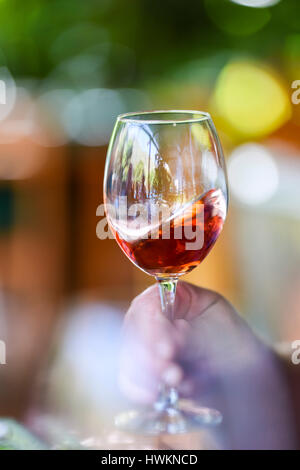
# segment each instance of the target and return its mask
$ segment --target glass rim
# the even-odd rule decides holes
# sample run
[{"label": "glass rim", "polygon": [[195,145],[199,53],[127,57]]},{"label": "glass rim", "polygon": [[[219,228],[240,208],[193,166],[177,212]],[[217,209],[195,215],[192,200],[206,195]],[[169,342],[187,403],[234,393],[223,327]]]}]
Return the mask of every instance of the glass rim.
[{"label": "glass rim", "polygon": [[[206,120],[211,120],[211,115],[207,112],[195,110],[156,110],[152,111],[132,112],[121,114],[117,117],[117,121],[122,122],[136,123],[145,124],[182,124],[195,123],[200,122]],[[155,119],[156,114],[164,114],[168,115],[175,114],[190,115],[190,118],[180,119]],[[144,119],[139,117],[147,116],[147,114],[150,118]]]}]

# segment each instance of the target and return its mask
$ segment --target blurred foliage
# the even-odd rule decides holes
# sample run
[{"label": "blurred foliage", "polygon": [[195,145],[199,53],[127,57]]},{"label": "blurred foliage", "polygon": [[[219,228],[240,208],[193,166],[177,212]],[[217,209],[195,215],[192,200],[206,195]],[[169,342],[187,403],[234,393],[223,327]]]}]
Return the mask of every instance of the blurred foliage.
[{"label": "blurred foliage", "polygon": [[9,419],[0,419],[0,450],[42,450],[46,449],[46,445],[44,444],[34,436],[21,425],[13,420]]},{"label": "blurred foliage", "polygon": [[40,427],[43,435],[46,442],[44,442],[34,435],[23,426],[14,420],[5,418],[0,418],[0,450],[44,450],[48,449],[55,450],[84,450],[85,448],[80,443],[78,439],[52,418],[49,417],[45,418],[40,418]]},{"label": "blurred foliage", "polygon": [[[299,41],[291,40],[291,35],[295,38],[300,31],[299,0],[285,0],[270,8],[256,9],[239,6],[226,0],[191,0],[187,2],[176,0],[85,0],[25,0],[0,0],[0,61],[9,68],[14,76],[44,78],[51,74],[61,66],[81,56],[86,56],[82,66],[87,73],[99,75],[100,86],[114,87],[133,86],[142,81],[167,75],[184,63],[196,60],[211,60],[218,55],[223,58],[220,62],[221,68],[228,52],[238,55],[246,53],[261,58],[268,57],[279,63],[292,45],[292,56],[300,57]],[[64,79],[69,79],[66,70]]]}]

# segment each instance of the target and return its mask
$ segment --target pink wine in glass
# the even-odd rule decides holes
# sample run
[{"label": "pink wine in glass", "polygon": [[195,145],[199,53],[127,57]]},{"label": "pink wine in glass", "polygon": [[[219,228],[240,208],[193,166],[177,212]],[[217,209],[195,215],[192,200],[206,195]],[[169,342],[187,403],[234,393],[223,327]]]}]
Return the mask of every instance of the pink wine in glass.
[{"label": "pink wine in glass", "polygon": [[[111,226],[112,230],[119,245],[132,262],[148,273],[156,276],[173,275],[182,275],[194,269],[208,254],[221,232],[226,214],[226,202],[221,190],[210,190],[200,199],[191,204],[181,213],[170,220],[169,238],[163,238],[162,234],[163,232],[162,224],[159,226],[157,238],[140,238],[129,241],[125,239]],[[203,243],[195,249],[189,248],[192,240],[184,235],[187,233],[202,233]],[[176,238],[176,228],[178,231],[178,225],[182,225],[180,232],[182,235],[180,239]],[[190,231],[186,230],[189,225]]]}]

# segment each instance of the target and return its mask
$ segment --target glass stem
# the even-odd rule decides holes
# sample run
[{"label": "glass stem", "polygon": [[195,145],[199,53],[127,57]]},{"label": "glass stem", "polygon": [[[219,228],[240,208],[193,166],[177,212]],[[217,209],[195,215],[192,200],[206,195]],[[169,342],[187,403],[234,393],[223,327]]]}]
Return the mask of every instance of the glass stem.
[{"label": "glass stem", "polygon": [[[172,323],[174,319],[174,310],[176,293],[177,283],[178,280],[176,278],[172,279],[163,279],[157,278],[159,289],[161,302],[162,312]],[[177,390],[173,387],[168,386],[164,384],[160,388],[160,392],[154,406],[157,410],[162,411],[174,408],[178,399],[178,394]]]},{"label": "glass stem", "polygon": [[157,278],[159,288],[161,303],[162,311],[165,316],[172,322],[174,319],[174,311],[176,292],[177,285],[178,279],[163,279]]}]

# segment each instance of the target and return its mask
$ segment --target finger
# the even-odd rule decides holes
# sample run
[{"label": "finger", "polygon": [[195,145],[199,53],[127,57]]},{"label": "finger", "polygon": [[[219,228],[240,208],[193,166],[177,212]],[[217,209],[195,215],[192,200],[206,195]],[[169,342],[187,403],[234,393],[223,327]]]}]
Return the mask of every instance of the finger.
[{"label": "finger", "polygon": [[184,319],[175,319],[174,321],[174,325],[176,329],[177,338],[177,342],[179,349],[179,351],[183,349],[186,345],[189,337],[192,331],[192,328],[190,324]]},{"label": "finger", "polygon": [[157,358],[164,360],[173,360],[179,353],[180,349],[185,348],[186,340],[190,333],[190,328],[189,321],[198,316],[216,303],[220,298],[219,294],[185,283],[180,282],[178,286],[176,313],[176,318],[172,324],[162,313],[161,309],[159,292],[157,286],[153,286],[149,288],[135,299],[132,303],[125,319],[124,337],[126,338],[126,343],[130,342],[134,342],[142,344],[151,351],[153,361]]},{"label": "finger", "polygon": [[165,371],[160,378],[149,380],[139,380],[136,376],[132,376],[122,371],[119,376],[119,385],[124,394],[132,400],[142,404],[149,404],[155,402],[161,385],[164,384],[171,387],[180,387],[183,376],[182,369],[176,364],[171,364]]},{"label": "finger", "polygon": [[147,387],[142,384],[142,385],[129,375],[121,371],[119,378],[119,385],[121,390],[127,397],[133,401],[138,403],[145,404],[153,403],[156,397],[157,393],[157,387],[153,383]]},{"label": "finger", "polygon": [[[190,320],[206,311],[206,310],[219,301],[226,301],[221,295],[216,292],[206,289],[185,282],[179,281],[177,287],[175,305],[174,311],[175,315],[175,319],[181,319]],[[125,324],[133,319],[139,319],[142,323],[150,318],[165,318],[162,312],[159,291],[157,284],[148,288],[134,299],[125,317]]]},{"label": "finger", "polygon": [[219,294],[213,291],[203,288],[202,288],[182,281],[178,283],[177,292],[177,301],[176,318],[180,318],[189,321],[202,314],[211,307],[215,304],[223,299]]},{"label": "finger", "polygon": [[163,357],[169,358],[173,357],[177,348],[177,334],[176,329],[172,323],[162,314],[159,295],[157,286],[154,286],[149,289],[137,297],[132,303],[125,317],[124,330],[125,336],[132,338],[136,336],[137,339],[152,349],[154,354],[157,354]]},{"label": "finger", "polygon": [[130,344],[126,343],[121,350],[120,368],[124,374],[130,375],[132,379],[134,378],[138,381],[147,385],[151,382],[155,382],[164,372],[168,368],[172,362],[170,360],[159,357],[153,354],[151,350],[140,343]]},{"label": "finger", "polygon": [[174,363],[160,363],[156,370],[153,370],[153,362],[149,363],[147,368],[146,362],[138,361],[134,364],[126,363],[120,370],[119,379],[119,383],[123,392],[133,400],[138,400],[140,403],[153,401],[158,393],[160,385],[164,384],[171,387],[178,387],[183,379],[183,372],[180,366]]}]

